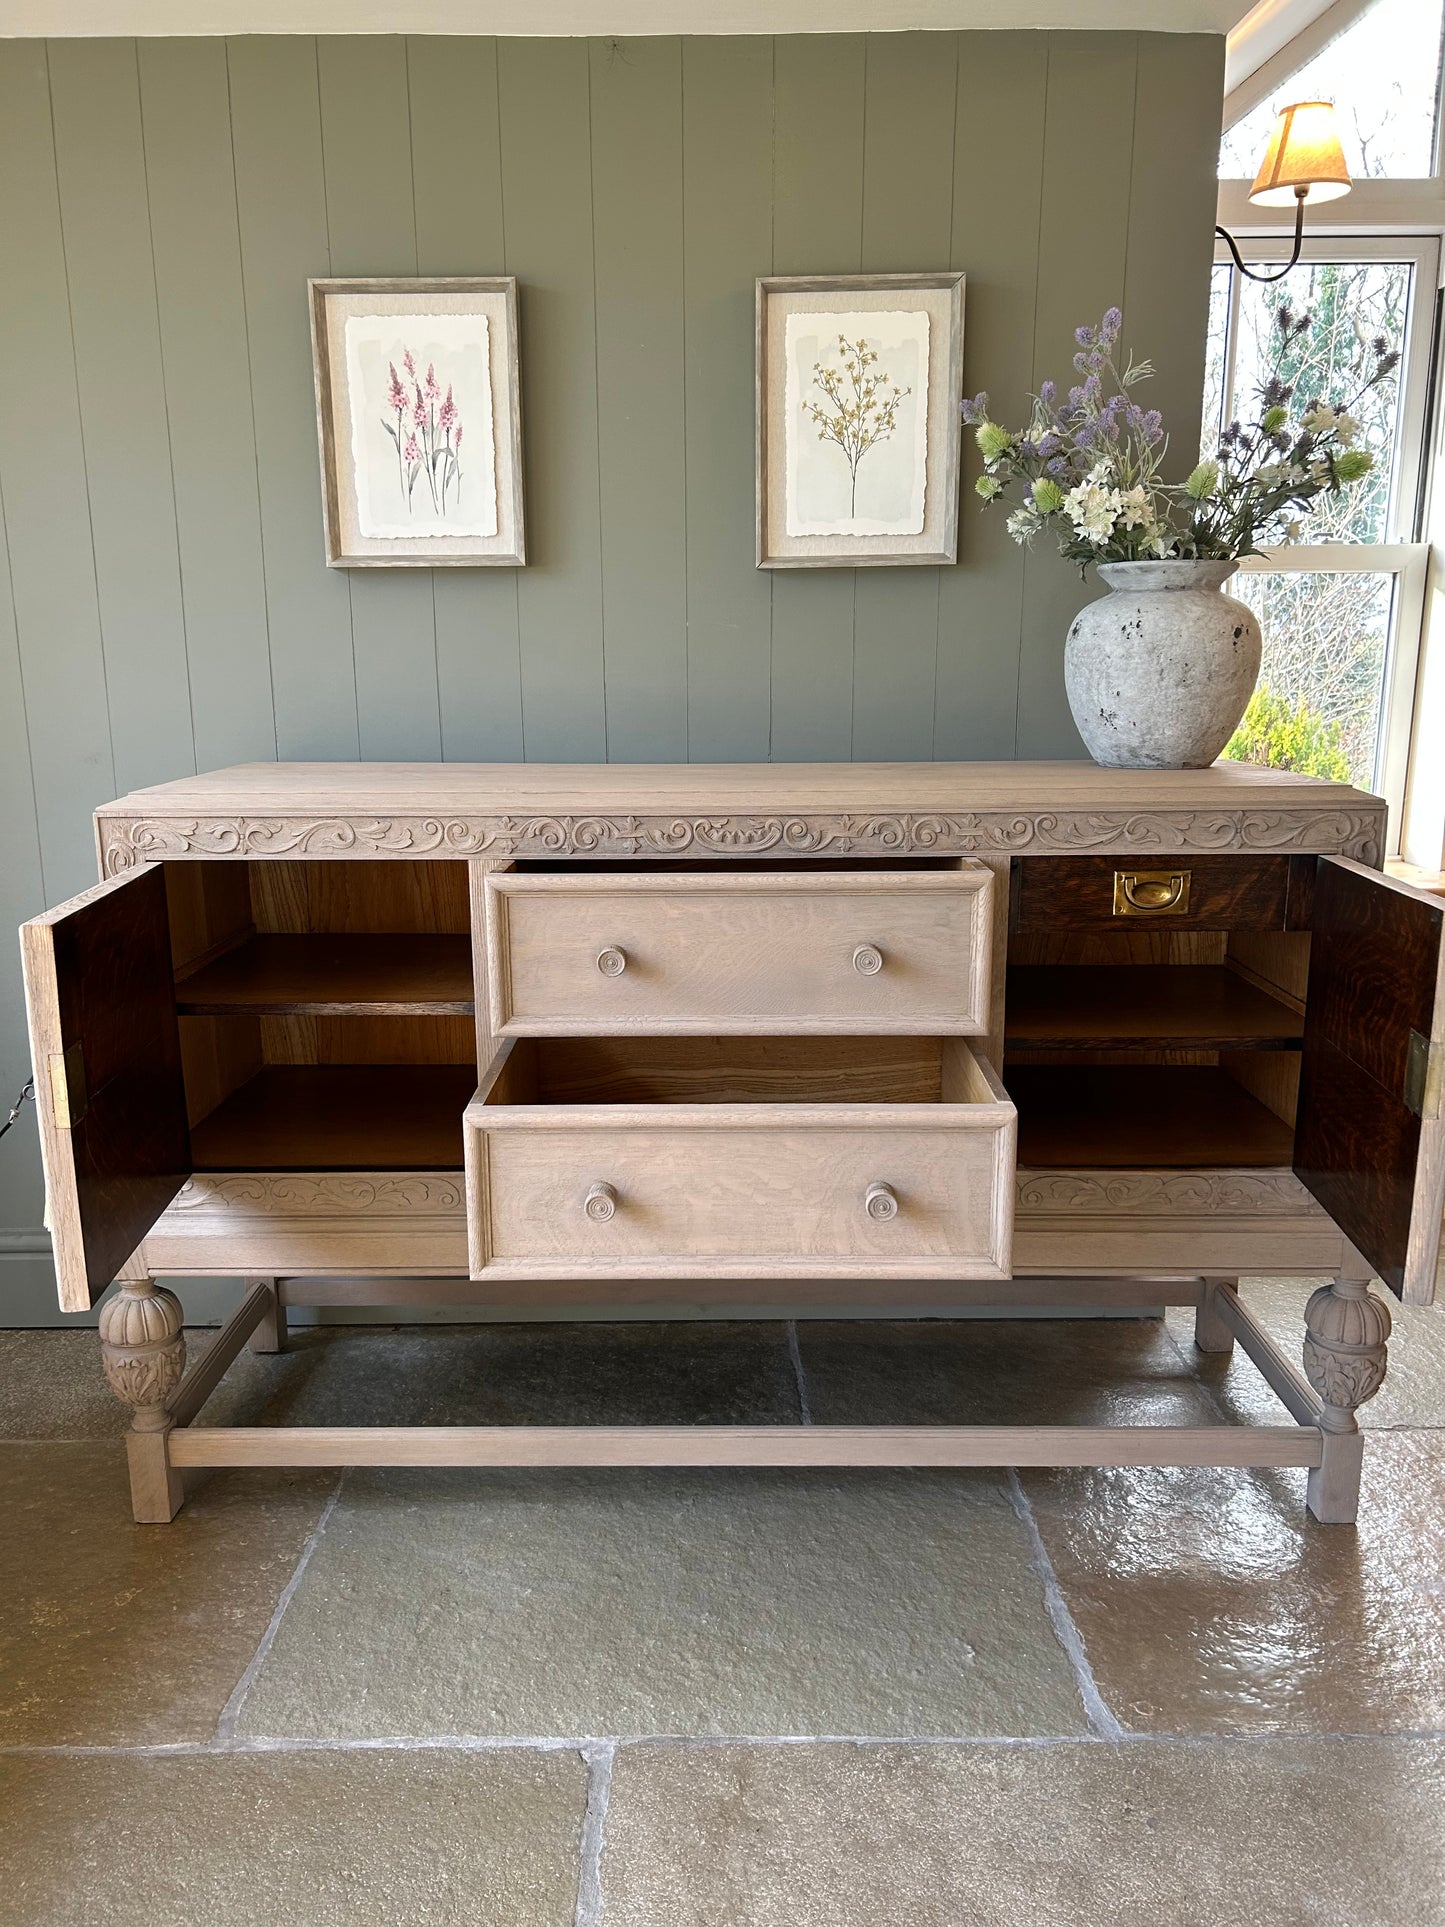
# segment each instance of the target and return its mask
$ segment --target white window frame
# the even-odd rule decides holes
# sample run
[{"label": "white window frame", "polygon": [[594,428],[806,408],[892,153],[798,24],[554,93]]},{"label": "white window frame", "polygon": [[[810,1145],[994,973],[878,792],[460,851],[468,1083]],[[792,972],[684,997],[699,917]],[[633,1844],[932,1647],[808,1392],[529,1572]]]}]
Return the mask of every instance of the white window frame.
[{"label": "white window frame", "polygon": [[[1301,543],[1244,560],[1242,572],[1385,573],[1395,578],[1373,788],[1389,802],[1390,855],[1398,854],[1410,772],[1416,705],[1431,547],[1419,539],[1435,302],[1440,281],[1441,247],[1439,235],[1379,235],[1309,234],[1300,260],[1306,264],[1330,260],[1404,262],[1413,268],[1401,367],[1392,492],[1385,541],[1373,543]],[[1223,420],[1242,411],[1231,403],[1242,280],[1237,270],[1232,274],[1223,391]],[[1289,259],[1291,239],[1281,235],[1246,239],[1240,247],[1248,264],[1266,267]],[[1216,263],[1233,266],[1228,250],[1222,240],[1216,247]]]}]

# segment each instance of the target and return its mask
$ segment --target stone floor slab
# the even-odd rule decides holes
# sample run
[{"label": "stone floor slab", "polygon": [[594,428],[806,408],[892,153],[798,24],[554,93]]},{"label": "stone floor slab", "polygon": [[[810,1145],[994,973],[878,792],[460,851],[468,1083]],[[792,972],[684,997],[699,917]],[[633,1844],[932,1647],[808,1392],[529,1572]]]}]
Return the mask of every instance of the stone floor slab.
[{"label": "stone floor slab", "polygon": [[170,1526],[136,1526],[131,1519],[125,1456],[117,1443],[0,1444],[0,1745],[145,1744],[209,1740],[229,1696],[250,1661],[336,1480],[332,1473],[267,1472],[197,1475],[187,1505]]},{"label": "stone floor slab", "polygon": [[586,1797],[586,1771],[575,1753],[469,1754],[412,1751],[144,1757],[0,1758],[0,1921],[36,1927],[296,1927],[571,1927],[576,1901],[579,1838]]},{"label": "stone floor slab", "polygon": [[1051,1630],[1025,1533],[996,1475],[868,1472],[498,1473],[397,1471],[351,1475],[242,1712],[240,1731],[254,1735],[361,1738],[430,1733],[483,1735],[1065,1733],[1084,1730],[1071,1672]]},{"label": "stone floor slab", "polygon": [[619,1750],[614,1768],[602,1876],[605,1927],[1105,1927],[1439,1927],[1445,1920],[1445,1748],[1435,1742],[1194,1745],[1150,1743],[1037,1747],[643,1747]]},{"label": "stone floor slab", "polygon": [[1210,1424],[1220,1416],[1161,1321],[1154,1320],[837,1322],[800,1322],[798,1333],[813,1418],[817,1423],[1056,1424]]},{"label": "stone floor slab", "polygon": [[1255,1473],[1215,1470],[1029,1473],[1022,1476],[1043,1539],[1106,1703],[1127,1728],[1154,1733],[1434,1733],[1445,1729],[1445,1435],[1430,1432],[1375,1434],[1367,1442],[1359,1526],[1321,1526],[1304,1511],[1304,1472]]}]

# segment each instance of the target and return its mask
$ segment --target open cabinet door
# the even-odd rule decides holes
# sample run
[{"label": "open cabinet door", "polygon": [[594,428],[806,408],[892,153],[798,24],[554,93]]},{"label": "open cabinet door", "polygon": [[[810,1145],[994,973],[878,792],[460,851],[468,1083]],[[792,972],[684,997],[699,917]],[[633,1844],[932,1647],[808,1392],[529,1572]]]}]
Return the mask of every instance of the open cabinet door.
[{"label": "open cabinet door", "polygon": [[21,927],[22,956],[49,1217],[62,1310],[85,1311],[106,1289],[190,1173],[190,1154],[163,872],[159,865],[143,865],[119,880],[103,883]]},{"label": "open cabinet door", "polygon": [[1409,1303],[1432,1302],[1445,1197],[1445,1121],[1441,1115],[1441,1072],[1445,1062],[1444,901],[1346,858],[1321,858],[1318,862],[1295,1149],[1295,1172],[1382,1279]]}]

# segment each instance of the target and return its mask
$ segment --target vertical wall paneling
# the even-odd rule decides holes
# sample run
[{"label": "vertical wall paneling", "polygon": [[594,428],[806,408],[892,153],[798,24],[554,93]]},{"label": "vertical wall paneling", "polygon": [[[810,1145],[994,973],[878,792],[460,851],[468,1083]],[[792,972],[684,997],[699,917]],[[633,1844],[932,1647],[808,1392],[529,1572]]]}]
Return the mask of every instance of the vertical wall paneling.
[{"label": "vertical wall paneling", "polygon": [[[867,42],[864,36],[798,36],[776,41],[773,258],[775,274],[857,272],[862,266],[865,71]],[[772,753],[775,760],[848,760],[852,754],[855,591],[860,571],[844,570],[780,570],[773,572]]]},{"label": "vertical wall paneling", "polygon": [[[1211,256],[1198,249],[1180,259],[1177,235],[1203,233],[1215,219],[1217,133],[1202,116],[1181,117],[1178,104],[1193,88],[1216,74],[1223,89],[1223,46],[1215,35],[1143,35],[1139,36],[1133,167],[1128,215],[1127,254],[1122,300],[1125,347],[1153,360],[1158,373],[1138,391],[1142,404],[1161,409],[1169,439],[1164,472],[1181,481],[1196,463],[1201,406],[1199,370],[1205,358]],[[1168,166],[1153,165],[1152,156],[1169,154]]]},{"label": "vertical wall paneling", "polygon": [[[915,33],[871,36],[867,44],[862,247],[864,269],[871,271],[935,270],[948,266],[951,247],[958,42],[954,36]],[[856,585],[852,755],[859,760],[927,760],[933,753],[940,572],[936,567],[860,570]],[[948,344],[935,338],[931,355],[944,358]]]},{"label": "vertical wall paneling", "polygon": [[314,392],[305,283],[330,272],[315,43],[309,39],[244,37],[226,43],[258,472],[278,754],[282,758],[346,759],[358,756],[357,708],[348,576],[324,566]]},{"label": "vertical wall paneling", "polygon": [[768,759],[771,578],[754,566],[754,282],[771,268],[773,93],[773,42],[763,38],[706,38],[683,42],[685,361],[687,527],[688,753],[691,761]]},{"label": "vertical wall paneling", "polygon": [[[392,36],[320,40],[318,58],[325,193],[332,273],[340,275],[415,275],[417,266],[406,41]],[[425,760],[441,756],[441,734],[431,571],[410,568],[351,570],[350,589],[360,755],[366,759]]]},{"label": "vertical wall paneling", "polygon": [[528,566],[518,576],[526,753],[533,760],[604,760],[607,755],[603,677],[600,517],[598,490],[598,379],[595,318],[588,44],[577,39],[508,40],[499,45],[508,267],[522,282],[524,444],[528,492]]},{"label": "vertical wall paneling", "polygon": [[598,39],[590,44],[590,71],[597,344],[599,439],[604,647],[608,754],[613,761],[683,761],[687,758],[686,491],[682,226],[682,46],[678,39]]},{"label": "vertical wall paneling", "polygon": [[[995,32],[960,36],[950,265],[966,272],[964,390],[970,396],[986,386],[1002,419],[1021,419],[1032,383],[1048,39],[1039,33]],[[940,572],[938,667],[933,754],[941,759],[1005,757],[1014,754],[1025,555],[1008,535],[1001,510],[984,514],[973,487],[983,468],[970,431],[964,431],[957,567]]]},{"label": "vertical wall paneling", "polygon": [[276,734],[265,596],[256,452],[231,142],[225,42],[217,39],[138,41],[145,161],[171,459],[196,765],[201,769],[276,756]]},{"label": "vertical wall paneling", "polygon": [[77,381],[84,432],[85,465],[116,780],[127,788],[180,776],[195,768],[167,401],[164,384],[142,135],[136,45],[130,40],[63,40],[51,44],[49,55],[61,221],[72,312]]},{"label": "vertical wall paneling", "polygon": [[[1073,328],[1098,318],[1124,295],[1128,212],[1133,156],[1138,37],[1114,33],[1079,33],[1051,37],[1039,231],[1039,282],[1035,323],[1033,389],[1045,378],[1072,378]],[[1063,684],[1063,643],[1074,612],[1098,590],[1093,577],[1082,591],[1077,567],[1059,557],[1050,542],[1040,541],[1026,558],[1017,751],[1020,757],[1072,757],[1082,753]],[[1086,155],[1090,197],[1114,212],[1107,224],[1082,215],[1079,192],[1081,162]],[[1118,102],[1118,112],[1100,112],[1101,101]]]},{"label": "vertical wall paneling", "polygon": [[[6,539],[3,496],[0,492],[0,914],[9,930],[45,906],[23,686]],[[29,1119],[6,1137],[0,1164],[0,1225],[30,1226],[38,1221],[41,1209],[38,1144]],[[28,1074],[25,1016],[20,974],[13,965],[0,973],[0,1106],[5,1114]],[[0,1273],[0,1323],[4,1317],[3,1277]]]},{"label": "vertical wall paneling", "polygon": [[[46,890],[54,898],[82,888],[94,879],[94,843],[87,813],[115,790],[83,449],[51,128],[47,49],[36,41],[0,41],[0,258],[6,265],[6,295],[0,302],[0,362],[13,377],[0,382],[0,481],[8,532],[12,604],[25,688],[25,706]],[[10,969],[18,970],[17,951],[11,946]]]},{"label": "vertical wall paneling", "polygon": [[[499,275],[507,272],[499,122],[496,41],[485,38],[417,36],[406,41],[418,274],[427,275]],[[523,756],[518,623],[518,578],[515,569],[439,569],[432,574],[443,756],[461,760],[521,760]]]}]

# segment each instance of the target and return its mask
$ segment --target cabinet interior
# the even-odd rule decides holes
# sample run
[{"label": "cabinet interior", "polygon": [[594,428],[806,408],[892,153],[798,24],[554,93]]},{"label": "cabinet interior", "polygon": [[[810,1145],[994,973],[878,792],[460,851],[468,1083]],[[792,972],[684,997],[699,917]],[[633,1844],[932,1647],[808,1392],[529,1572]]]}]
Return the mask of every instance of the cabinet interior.
[{"label": "cabinet interior", "polygon": [[1209,931],[1013,933],[1008,946],[1004,1081],[1019,1110],[1019,1163],[1030,1167],[1101,1168],[1275,1167],[1292,1163],[1310,938],[1306,932]]},{"label": "cabinet interior", "polygon": [[467,865],[462,862],[225,862],[167,864],[167,896],[194,1169],[459,1168],[462,1162],[461,1111],[476,1086],[477,1055]]},{"label": "cabinet interior", "polygon": [[964,1039],[888,1037],[680,1037],[519,1038],[514,1044],[489,1093],[489,1102],[510,1104],[605,1105],[686,1103],[813,1104],[988,1103],[995,1098]]}]

